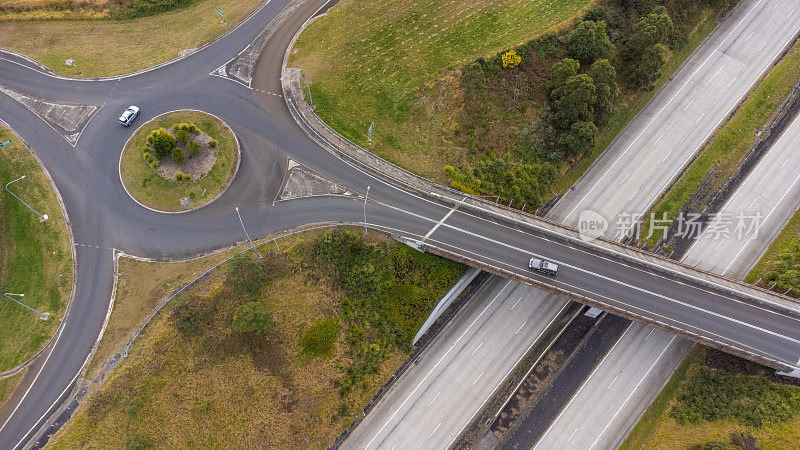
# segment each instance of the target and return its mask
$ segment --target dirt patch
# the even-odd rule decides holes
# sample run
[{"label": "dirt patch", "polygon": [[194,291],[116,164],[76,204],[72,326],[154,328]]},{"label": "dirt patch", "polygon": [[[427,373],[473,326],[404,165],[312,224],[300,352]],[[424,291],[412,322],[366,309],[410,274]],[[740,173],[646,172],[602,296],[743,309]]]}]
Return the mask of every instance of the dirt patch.
[{"label": "dirt patch", "polygon": [[[159,160],[159,168],[154,170],[163,178],[170,181],[174,181],[176,173],[180,172],[186,174],[191,175],[191,181],[196,181],[201,179],[213,168],[216,163],[217,159],[216,151],[217,147],[212,148],[207,145],[214,138],[202,131],[198,134],[189,132],[189,139],[186,143],[177,142],[175,146],[182,150],[185,156],[185,162],[181,164],[175,164],[172,160],[171,154]],[[199,144],[200,149],[195,153],[188,149],[190,141]],[[171,134],[175,135],[175,127],[174,126],[166,130]],[[152,149],[152,145],[148,143],[148,148]]]},{"label": "dirt patch", "polygon": [[772,382],[789,385],[800,386],[800,378],[788,377],[775,374],[775,370],[744,359],[712,348],[706,348],[705,365],[710,368],[724,370],[728,372],[744,375],[765,377]]}]

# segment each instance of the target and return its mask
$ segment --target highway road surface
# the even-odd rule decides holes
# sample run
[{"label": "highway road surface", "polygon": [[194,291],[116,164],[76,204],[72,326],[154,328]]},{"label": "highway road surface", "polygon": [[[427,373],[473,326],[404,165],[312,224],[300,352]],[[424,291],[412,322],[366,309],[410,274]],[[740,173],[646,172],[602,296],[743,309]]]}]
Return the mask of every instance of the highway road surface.
[{"label": "highway road surface", "polygon": [[493,276],[482,289],[456,315],[422,353],[420,362],[411,368],[417,376],[402,376],[345,442],[342,448],[447,448],[520,360],[539,339],[549,325],[567,305],[567,300],[554,294],[547,296],[537,295],[538,289]]},{"label": "highway road surface", "polygon": [[581,188],[567,192],[559,202],[559,211],[552,219],[575,226],[583,209],[596,209],[612,224],[608,231],[617,234],[617,222],[624,228],[624,221],[616,221],[620,215],[639,217],[650,206],[750,88],[769,67],[800,29],[800,0],[760,0],[752,2],[741,2],[684,64],[675,75],[637,116],[586,173],[581,181]]},{"label": "highway road surface", "polygon": [[[317,197],[280,202],[272,208],[290,157],[353,191],[362,194],[371,186],[366,222],[377,227],[453,250],[541,281],[546,281],[623,307],[681,323],[698,332],[716,335],[738,345],[794,364],[800,356],[800,329],[794,319],[748,304],[730,301],[730,295],[713,288],[705,288],[645,270],[635,263],[613,260],[564,242],[549,234],[520,230],[505,220],[452,208],[454,203],[433,201],[401,185],[387,182],[357,169],[321,148],[293,122],[285,104],[265,102],[264,93],[220,76],[210,75],[240,52],[290,3],[295,7],[263,54],[276,54],[274,44],[285,50],[286,43],[303,21],[326,2],[271,0],[229,34],[186,58],[135,75],[91,81],[55,77],[21,57],[0,53],[0,86],[50,102],[73,103],[100,107],[73,146],[57,131],[7,95],[0,95],[0,117],[31,145],[51,173],[69,214],[77,248],[76,294],[64,327],[54,343],[28,372],[17,395],[0,412],[0,449],[24,447],[70,392],[100,332],[111,298],[114,250],[156,259],[194,256],[244,239],[234,208],[241,208],[243,221],[254,236],[310,223],[325,222],[359,223],[362,219],[363,198]],[[213,204],[187,214],[162,214],[139,207],[123,190],[118,175],[119,153],[134,129],[119,127],[115,118],[131,103],[143,108],[138,123],[179,108],[201,109],[225,119],[241,141],[242,159],[238,174],[228,191]],[[530,274],[525,267],[531,253],[550,255],[564,265],[557,280]],[[769,14],[764,10],[777,2],[758,0],[729,33],[733,42],[741,40],[740,31]],[[790,27],[782,15],[768,24],[773,40],[763,44],[762,52],[773,52]],[[760,58],[738,53],[726,37],[710,56],[729,54],[747,61]],[[280,60],[261,61],[265,73],[279,74]]]},{"label": "highway road surface", "polygon": [[[633,323],[578,391],[539,441],[537,448],[611,448],[619,446],[669,378],[690,347],[689,341],[640,323]],[[761,257],[769,245],[800,206],[800,155],[796,150],[796,145],[800,140],[800,120],[796,117],[719,212],[716,230],[727,230],[733,234],[737,224],[736,217],[762,217],[757,232],[748,229],[739,237],[733,235],[724,240],[711,226],[685,255],[684,261],[704,269],[726,274],[735,278],[743,278]]]}]

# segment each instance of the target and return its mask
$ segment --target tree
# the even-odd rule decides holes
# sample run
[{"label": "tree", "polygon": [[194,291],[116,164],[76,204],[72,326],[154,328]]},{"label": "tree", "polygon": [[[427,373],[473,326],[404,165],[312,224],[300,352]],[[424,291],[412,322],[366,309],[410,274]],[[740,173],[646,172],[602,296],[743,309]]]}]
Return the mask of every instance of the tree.
[{"label": "tree", "polygon": [[178,148],[177,146],[172,148],[171,154],[173,163],[177,164],[175,165],[180,165],[184,163],[186,159],[183,151],[179,146]]},{"label": "tree", "polygon": [[164,128],[160,128],[152,132],[148,135],[147,140],[152,146],[156,158],[161,159],[171,154],[172,149],[175,147],[176,140],[174,136],[166,131]]},{"label": "tree", "polygon": [[227,278],[232,282],[234,290],[237,294],[242,294],[257,295],[266,283],[267,279],[267,273],[262,261],[252,259],[246,254],[240,254],[233,257],[230,262],[230,270]]},{"label": "tree", "polygon": [[603,21],[595,22],[590,20],[586,20],[577,25],[569,35],[568,47],[570,54],[583,63],[591,63],[599,58],[607,58],[613,53],[614,47],[609,38],[606,31],[606,23]]},{"label": "tree", "polygon": [[510,50],[507,52],[503,53],[501,57],[503,66],[505,68],[513,68],[517,66],[521,61],[521,57],[517,54],[515,50]]},{"label": "tree", "polygon": [[547,84],[547,89],[550,94],[552,100],[552,93],[563,85],[569,77],[577,75],[580,65],[576,59],[566,58],[561,61],[554,64],[550,69],[550,77]]},{"label": "tree", "polygon": [[591,122],[576,122],[571,125],[570,132],[561,135],[560,142],[571,150],[573,154],[586,155],[594,146],[598,132],[597,127]]},{"label": "tree", "polygon": [[655,44],[647,49],[640,57],[639,62],[630,66],[628,73],[628,80],[631,85],[638,88],[639,87],[647,86],[661,76],[660,70],[666,62],[666,50],[662,44]]},{"label": "tree", "polygon": [[660,14],[651,14],[640,19],[634,27],[634,31],[628,40],[623,51],[623,61],[627,69],[626,78],[629,85],[634,88],[638,88],[648,85],[660,76],[660,70],[666,61],[666,50],[664,46],[668,41],[673,29],[673,24],[668,14],[662,13]]},{"label": "tree", "polygon": [[267,310],[262,303],[254,301],[250,301],[238,307],[235,312],[232,321],[232,328],[235,332],[260,335],[264,335],[268,333],[273,325],[270,313]]},{"label": "tree", "polygon": [[597,99],[596,88],[592,79],[588,74],[579,74],[568,77],[564,84],[553,91],[553,105],[554,119],[556,126],[562,129],[569,129],[574,122],[591,121],[593,113],[593,106]]},{"label": "tree", "polygon": [[619,90],[616,78],[616,71],[608,59],[601,59],[594,62],[589,69],[588,73],[595,85],[597,94],[597,99],[595,103],[595,117],[597,122],[602,122],[612,110],[612,102],[619,93]]}]

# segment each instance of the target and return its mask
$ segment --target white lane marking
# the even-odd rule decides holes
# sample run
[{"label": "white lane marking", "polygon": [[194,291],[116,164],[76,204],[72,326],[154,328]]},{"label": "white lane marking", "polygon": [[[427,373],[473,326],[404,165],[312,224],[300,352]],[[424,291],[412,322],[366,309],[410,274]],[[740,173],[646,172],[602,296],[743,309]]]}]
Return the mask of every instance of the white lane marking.
[{"label": "white lane marking", "polygon": [[637,189],[631,196],[628,200],[629,203],[637,194],[638,194],[639,190]]},{"label": "white lane marking", "polygon": [[[571,302],[565,301],[562,307],[558,312],[542,330],[535,340],[534,338],[530,345],[509,370],[502,378],[500,382],[491,390],[489,395],[477,409],[466,423],[462,427],[445,448],[450,448],[458,437],[462,434],[464,430],[473,420],[478,413],[482,410],[484,406],[492,397],[497,390],[506,380],[511,373],[550,327],[569,305]],[[545,354],[550,348],[554,341],[553,339],[544,350]],[[534,363],[534,365],[538,364],[544,354],[543,352]],[[518,389],[522,382],[526,378],[523,378],[514,390]]]},{"label": "white lane marking", "polygon": [[752,208],[752,207],[756,202],[759,198],[759,195],[756,195],[756,196],[753,200],[748,207],[748,209]]},{"label": "white lane marking", "polygon": [[618,185],[619,186],[625,182],[625,180],[629,177],[630,173],[629,171],[625,176],[620,182]]},{"label": "white lane marking", "polygon": [[737,253],[722,273],[724,275],[730,268],[749,244],[753,240],[758,236],[758,231],[767,221],[774,211],[775,211],[786,196],[794,187],[798,180],[800,180],[800,175],[798,175],[789,187],[775,204],[766,216],[765,216],[760,225],[753,234],[745,243]]},{"label": "white lane marking", "polygon": [[533,450],[537,449],[547,435],[552,429],[554,424],[558,423],[560,418],[587,385],[601,367],[608,357],[612,354],[614,349],[622,342],[624,337],[632,327],[632,323],[630,323],[623,333],[595,367],[579,388],[553,421],[547,429],[542,435],[532,449]]},{"label": "white lane marking", "polygon": [[439,391],[429,403],[428,406],[431,406],[433,403],[438,397],[441,393],[441,391]]},{"label": "white lane marking", "polygon": [[436,427],[431,433],[428,437],[429,440],[437,430],[438,430],[442,423],[440,422]]},{"label": "white lane marking", "polygon": [[666,161],[666,160],[673,151],[671,149],[665,156],[662,160],[662,162]]},{"label": "white lane marking", "polygon": [[644,341],[647,341],[651,335],[652,335],[655,330],[655,328],[653,327],[646,337]]},{"label": "white lane marking", "polygon": [[792,10],[787,17],[788,20],[793,14],[794,14],[795,10]]},{"label": "white lane marking", "polygon": [[577,432],[578,430],[578,428],[576,428],[566,441],[567,444]]},{"label": "white lane marking", "polygon": [[[721,70],[723,70],[724,66],[724,63],[708,80],[705,84],[705,86],[709,86],[707,85],[711,83],[710,82],[714,80]],[[752,36],[752,33],[751,34]]]},{"label": "white lane marking", "polygon": [[750,15],[764,0],[759,0],[737,24],[733,29],[717,47],[687,79],[681,87],[662,107],[653,117],[650,121],[634,139],[622,153],[584,196],[576,205],[570,213],[565,216],[561,223],[571,216],[591,193],[602,181],[605,177],[633,146],[634,144],[650,126],[683,90],[694,77],[703,67]]},{"label": "white lane marking", "polygon": [[684,112],[690,107],[693,102],[693,99],[690,99],[689,103],[687,104],[683,110]]},{"label": "white lane marking", "polygon": [[715,253],[720,246],[721,246],[724,241],[722,240],[721,239],[715,248],[714,251]]},{"label": "white lane marking", "polygon": [[745,40],[745,42],[749,41],[749,39],[753,36],[754,32],[751,32]]},{"label": "white lane marking", "polygon": [[424,237],[424,239],[426,239],[434,232],[451,216],[453,212],[457,209],[458,205],[456,205],[451,209],[447,212],[447,213],[440,221],[436,223]]},{"label": "white lane marking", "polygon": [[520,296],[520,297],[514,304],[510,309],[513,310],[521,300],[522,300],[523,296]]},{"label": "white lane marking", "polygon": [[606,390],[610,389],[610,388],[619,377],[619,374],[617,374],[613,380],[611,382],[606,389]]},{"label": "white lane marking", "polygon": [[663,138],[663,134],[661,135],[660,135],[656,141],[655,141],[653,145],[655,145]]},{"label": "white lane marking", "polygon": [[472,386],[476,386],[474,385],[478,382],[485,372],[485,369],[475,380],[472,384]]},{"label": "white lane marking", "polygon": [[704,117],[705,113],[705,111],[696,121],[696,123],[700,123],[698,122]]},{"label": "white lane marking", "polygon": [[509,280],[498,293],[494,298],[481,312],[473,321],[469,326],[449,348],[442,357],[426,375],[421,381],[395,411],[364,448],[365,449],[371,446],[371,445],[380,434],[406,404],[416,392],[441,363],[449,354],[484,314],[493,304],[511,282],[511,280]]},{"label": "white lane marking", "polygon": [[773,11],[779,6],[781,2],[779,2],[773,7],[772,11]]},{"label": "white lane marking", "polygon": [[781,168],[783,168],[788,161],[789,161],[790,157],[787,157],[785,161],[784,161],[780,167]]},{"label": "white lane marking", "polygon": [[473,351],[470,356],[474,356],[474,355],[481,346],[482,346],[483,342],[481,342]]},{"label": "white lane marking", "polygon": [[527,321],[525,321],[514,334],[517,335],[527,323]]},{"label": "white lane marking", "polygon": [[594,447],[620,412],[625,406],[630,399],[655,366],[660,360],[666,351],[670,347],[677,336],[673,336],[671,340],[667,344],[657,358],[637,384],[635,388],[631,392],[620,407],[611,418],[607,424],[603,429],[597,436],[597,437],[590,447],[590,449]]},{"label": "white lane marking", "polygon": [[765,46],[767,42],[765,41],[758,50],[760,52],[762,51]]},{"label": "white lane marking", "polygon": [[727,87],[729,87],[733,84],[736,79],[735,75],[728,84]]}]

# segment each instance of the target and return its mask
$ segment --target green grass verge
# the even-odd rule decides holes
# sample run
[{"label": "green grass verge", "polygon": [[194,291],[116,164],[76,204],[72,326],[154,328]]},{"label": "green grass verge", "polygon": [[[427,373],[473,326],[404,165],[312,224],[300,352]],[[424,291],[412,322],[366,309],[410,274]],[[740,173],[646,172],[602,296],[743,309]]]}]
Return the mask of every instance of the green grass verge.
[{"label": "green grass verge", "polygon": [[312,23],[300,36],[294,46],[298,53],[290,56],[289,65],[305,69],[312,83],[312,95],[318,115],[333,128],[358,144],[367,145],[367,128],[375,121],[373,150],[379,155],[425,176],[443,179],[442,168],[448,163],[442,150],[431,151],[431,146],[440,146],[437,136],[442,117],[430,114],[418,103],[419,90],[427,83],[434,81],[445,71],[481,56],[493,55],[501,50],[518,44],[568,21],[593,2],[585,0],[536,0],[521,2],[514,0],[455,2],[436,0],[381,2],[343,0],[331,9],[328,15]]},{"label": "green grass verge", "polygon": [[669,80],[691,54],[717,26],[717,15],[707,14],[697,26],[693,33],[689,34],[685,43],[673,51],[662,71],[662,76],[655,82],[652,90],[644,92],[640,91],[632,95],[620,96],[608,121],[600,130],[595,147],[590,154],[582,158],[578,163],[567,169],[554,185],[554,195],[561,195],[576,182],[634,118],[658,92],[661,87]]},{"label": "green grass verge", "polygon": [[[437,296],[443,295],[464,272],[463,265],[404,247],[384,234],[372,233],[365,241],[354,227],[351,232],[308,232],[282,242],[280,255],[263,249],[264,257],[255,268],[250,262],[240,265],[252,278],[232,272],[213,275],[156,318],[135,347],[131,357],[118,367],[82,404],[69,423],[51,441],[53,448],[116,448],[147,444],[159,447],[260,447],[266,442],[274,448],[324,448],[343,429],[408,355],[408,348],[395,342],[382,330],[399,330],[405,340],[405,321],[397,321],[396,311],[406,311],[412,319]],[[167,265],[127,260],[120,275],[123,300],[150,303],[178,286],[163,281],[183,278],[202,269],[192,262]],[[274,325],[267,335],[240,335],[231,329],[234,311],[241,303],[260,301],[271,313]],[[319,357],[303,353],[302,339],[315,329],[325,343],[332,332],[336,333],[332,353],[320,352]],[[374,369],[346,394],[341,393],[342,380],[364,367],[354,362],[365,357]],[[155,274],[147,300],[131,291],[132,274]],[[382,282],[367,294],[350,281],[377,274]],[[330,264],[343,258],[357,264],[331,269]],[[350,247],[329,247],[345,238]],[[356,300],[364,309],[351,309]],[[390,296],[391,292],[403,292],[403,296]],[[166,279],[160,271],[170,272]],[[116,308],[110,319],[115,322]]]},{"label": "green grass verge", "polygon": [[0,193],[0,294],[7,292],[25,294],[20,300],[39,311],[51,313],[49,320],[39,320],[36,314],[0,296],[0,371],[11,369],[34,355],[51,337],[57,328],[67,303],[71,291],[73,262],[68,233],[58,200],[49,181],[29,149],[7,129],[0,127],[0,142],[11,139],[13,143],[0,150],[0,184],[4,185],[24,175],[24,179],[15,182],[8,188],[42,214],[47,214],[49,219],[41,223],[38,217],[4,189]]},{"label": "green grass verge", "polygon": [[772,242],[766,252],[745,278],[746,283],[754,283],[760,279],[760,285],[769,288],[775,283],[775,290],[781,292],[792,289],[791,295],[800,295],[800,210],[798,210],[784,227],[781,232]]},{"label": "green grass verge", "polygon": [[[769,381],[761,376],[737,375],[709,368],[705,365],[706,349],[700,346],[691,353],[674,374],[664,389],[650,406],[620,448],[624,450],[641,449],[694,449],[712,442],[732,444],[743,435],[754,438],[756,446],[747,448],[794,448],[800,437],[800,417],[797,413],[797,406],[800,401],[800,387],[783,385]],[[758,366],[757,371],[770,370]]]},{"label": "green grass verge", "polygon": [[[146,206],[161,211],[184,211],[204,205],[210,202],[231,183],[238,164],[237,142],[233,132],[218,119],[205,113],[194,111],[179,111],[168,114],[162,122],[161,115],[140,127],[127,143],[121,157],[120,171],[122,180],[130,195]],[[164,179],[149,166],[142,155],[146,145],[147,135],[152,131],[162,127],[168,129],[177,123],[195,123],[199,128],[217,141],[217,161],[211,170],[199,181],[179,182]],[[190,198],[191,204],[187,207],[180,206],[180,198]]]},{"label": "green grass verge", "polygon": [[[708,190],[713,192],[732,175],[737,168],[740,160],[755,143],[757,136],[754,130],[763,130],[766,124],[790,93],[797,80],[797,75],[800,71],[800,43],[798,43],[751,91],[731,118],[713,134],[701,153],[664,196],[650,211],[658,218],[674,219],[700,185],[710,171],[715,170],[715,184]],[[654,247],[663,236],[663,228],[655,231],[645,240],[650,247]],[[649,220],[645,220],[642,229],[642,236],[649,236]]]},{"label": "green grass verge", "polygon": [[[201,0],[185,8],[155,16],[126,20],[112,20],[101,12],[92,12],[91,16],[101,20],[62,20],[71,18],[69,9],[53,11],[34,11],[30,13],[6,13],[0,15],[0,46],[30,56],[61,75],[91,77],[118,75],[140,70],[177,57],[180,51],[199,47],[228,31],[246,18],[261,4],[263,0]],[[228,23],[223,25],[215,8],[222,10]],[[66,59],[74,59],[74,66],[65,66]],[[77,13],[89,11],[81,8],[74,8]]]},{"label": "green grass verge", "polygon": [[5,403],[10,397],[23,378],[27,370],[23,370],[22,372],[10,377],[4,379],[0,379],[0,410]]}]

